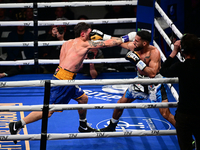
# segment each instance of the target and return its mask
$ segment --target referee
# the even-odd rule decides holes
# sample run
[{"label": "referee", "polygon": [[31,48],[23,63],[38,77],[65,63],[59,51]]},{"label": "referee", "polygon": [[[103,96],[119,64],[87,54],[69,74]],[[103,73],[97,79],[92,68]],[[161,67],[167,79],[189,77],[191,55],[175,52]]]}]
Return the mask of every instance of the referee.
[{"label": "referee", "polygon": [[[176,123],[176,128],[179,145],[182,150],[192,150],[192,136],[194,136],[196,140],[196,145],[198,150],[200,150],[200,61],[199,57],[200,45],[199,39],[195,35],[191,34],[185,34],[182,38],[174,43],[174,49],[168,58],[163,64],[160,73],[165,77],[178,77],[179,81],[179,99],[178,106],[175,117]],[[175,57],[179,51],[186,60],[183,62],[178,62],[174,63]]]}]

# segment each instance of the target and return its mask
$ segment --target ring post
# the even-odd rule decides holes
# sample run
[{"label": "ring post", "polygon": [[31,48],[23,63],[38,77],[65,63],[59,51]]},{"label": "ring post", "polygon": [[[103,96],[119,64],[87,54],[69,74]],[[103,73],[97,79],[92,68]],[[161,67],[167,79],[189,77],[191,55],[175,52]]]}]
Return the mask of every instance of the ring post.
[{"label": "ring post", "polygon": [[51,86],[50,80],[46,80],[48,81],[45,81],[45,86],[44,101],[43,109],[42,112],[43,110],[42,119],[42,126],[41,135],[40,146],[40,150],[46,150],[47,133],[48,118],[49,108],[50,90]]},{"label": "ring post", "polygon": [[145,30],[151,31],[151,45],[153,45],[154,29],[154,18],[155,4],[155,0],[138,0],[137,9],[137,14],[136,27],[136,31]]}]

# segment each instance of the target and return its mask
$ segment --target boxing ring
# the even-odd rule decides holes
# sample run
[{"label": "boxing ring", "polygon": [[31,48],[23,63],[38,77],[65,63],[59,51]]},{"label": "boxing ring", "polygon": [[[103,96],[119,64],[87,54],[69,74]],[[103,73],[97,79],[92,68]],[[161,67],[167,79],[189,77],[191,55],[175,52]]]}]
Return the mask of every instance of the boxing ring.
[{"label": "boxing ring", "polygon": [[[19,112],[20,114],[15,113],[13,120],[18,120],[31,111],[41,111],[42,109],[44,115],[42,120],[28,125],[23,130],[24,135],[9,135],[9,133],[4,130],[1,131],[0,138],[1,143],[0,148],[1,149],[9,148],[2,144],[11,141],[16,140],[20,140],[20,143],[25,140],[24,147],[20,149],[39,149],[38,144],[34,142],[40,140],[40,149],[46,149],[46,140],[63,140],[67,138],[68,144],[64,143],[68,148],[71,146],[75,149],[79,149],[80,147],[75,146],[78,140],[85,149],[98,149],[98,146],[104,145],[108,146],[118,138],[118,142],[125,140],[119,147],[113,147],[113,149],[121,149],[127,143],[127,149],[138,149],[138,147],[134,147],[134,139],[127,139],[133,137],[144,137],[139,140],[140,144],[147,140],[146,136],[150,137],[153,136],[152,141],[158,140],[159,143],[164,143],[159,147],[153,146],[148,142],[146,142],[146,146],[140,147],[140,149],[144,149],[152,147],[152,149],[160,148],[164,149],[168,146],[174,149],[178,149],[178,143],[176,137],[176,130],[160,116],[155,108],[172,108],[173,112],[177,106],[178,98],[177,90],[171,85],[178,82],[178,78],[148,79],[132,79],[134,74],[130,74],[123,79],[120,77],[117,79],[105,79],[83,80],[80,78],[76,80],[57,81],[51,80],[51,76],[42,77],[35,75],[31,77],[39,80],[30,80],[30,77],[24,75],[24,81],[16,81],[14,77],[11,77],[9,82],[6,78],[0,80],[0,91],[3,90],[0,94],[1,99],[0,110],[1,110],[0,115],[7,111],[7,118],[9,118],[9,114],[13,115],[9,112]],[[150,84],[165,83],[168,85],[171,96],[174,102],[162,103],[152,103],[137,101],[127,104],[116,104],[117,101],[124,91],[122,91],[123,86],[127,86],[127,84]],[[58,130],[61,124],[70,128],[69,124],[72,126],[78,124],[78,114],[72,110],[87,109],[92,109],[94,112],[90,117],[91,111],[89,111],[87,116],[88,122],[94,123],[93,127],[99,128],[105,126],[100,123],[109,121],[114,108],[125,108],[126,110],[120,123],[126,125],[126,127],[134,126],[134,129],[126,129],[120,125],[121,128],[114,132],[79,133],[76,133],[77,128],[67,133]],[[50,87],[53,86],[63,86],[66,85],[80,85],[89,98],[89,104],[75,104],[73,101],[66,105],[49,105]],[[74,7],[86,6],[125,5],[137,5],[137,1],[104,1],[100,2],[68,2],[46,3],[36,3],[6,4],[0,4],[0,8],[33,8],[35,11],[37,8],[56,7],[63,7],[67,6]],[[51,21],[38,21],[36,17],[36,21],[19,21],[0,22],[0,26],[40,26],[63,25],[76,25],[81,20]],[[36,52],[37,53],[37,47],[44,46],[49,46],[62,45],[64,42],[54,41],[38,41],[36,36],[35,41],[25,42],[1,42],[0,47],[36,47]],[[60,60],[44,60],[36,58],[33,60],[1,61],[1,65],[33,65],[58,64]],[[121,19],[106,19],[84,20],[84,22],[94,24],[105,24],[128,23],[136,22],[136,18],[123,18]],[[54,114],[51,118],[53,118],[57,121],[61,120],[61,123],[56,124],[53,129],[61,133],[50,133],[46,131],[49,127],[47,115],[50,110],[68,110],[58,114]],[[182,35],[156,2],[155,7],[179,39]],[[115,58],[113,59],[106,59],[86,60],[82,63],[128,63],[124,58]],[[104,91],[114,87],[121,92],[113,96],[97,91],[102,99],[92,96],[96,91],[91,91],[94,86],[98,88],[100,87]],[[171,49],[173,49],[173,44],[160,26],[157,20],[155,18],[154,23],[156,28],[163,37]],[[17,88],[16,94],[13,94],[13,98],[16,95],[20,97],[20,89],[28,93],[23,99],[23,104],[16,98],[11,100],[12,96],[8,96],[13,89]],[[168,135],[172,135],[168,137],[174,142],[171,146],[165,143],[162,137]],[[86,138],[100,138],[101,141],[98,145],[99,140],[94,144],[90,143]],[[153,41],[154,46],[160,50],[162,61],[167,60],[156,42]],[[135,122],[138,121],[138,125],[127,125],[127,115],[134,115],[129,117],[129,121]],[[33,133],[37,125],[40,126],[42,122],[41,133]],[[64,114],[70,118],[67,123],[60,118]],[[147,125],[149,129],[145,130],[144,125],[141,121],[144,121]],[[28,134],[27,129],[29,126],[33,129]],[[88,142],[91,147],[87,147],[83,142]],[[147,114],[148,117],[140,116],[140,113]],[[19,149],[20,148],[12,144],[10,147]],[[181,61],[185,61],[178,54],[177,56]],[[156,121],[161,127],[161,129],[154,124]],[[32,145],[31,147],[27,140],[32,141]],[[99,119],[100,120],[92,122],[94,118]],[[72,115],[67,113],[67,111],[72,111]],[[104,112],[105,110],[104,116],[99,116]],[[8,124],[5,124],[5,128],[8,128]],[[36,97],[34,92],[39,93]],[[43,103],[43,105],[38,105],[38,103]],[[82,142],[83,138],[87,141]],[[104,146],[99,148],[101,149],[105,148]],[[37,31],[33,32],[37,35]],[[7,94],[3,94],[6,90]],[[45,91],[43,95],[41,91]],[[105,98],[109,96],[113,98]],[[72,139],[76,139],[74,143]],[[34,99],[39,97],[39,100]],[[0,122],[2,127],[3,122]],[[24,99],[29,98],[28,101]],[[109,137],[110,142],[107,141]],[[59,147],[53,147],[57,149]],[[158,118],[153,118],[155,116]]]}]

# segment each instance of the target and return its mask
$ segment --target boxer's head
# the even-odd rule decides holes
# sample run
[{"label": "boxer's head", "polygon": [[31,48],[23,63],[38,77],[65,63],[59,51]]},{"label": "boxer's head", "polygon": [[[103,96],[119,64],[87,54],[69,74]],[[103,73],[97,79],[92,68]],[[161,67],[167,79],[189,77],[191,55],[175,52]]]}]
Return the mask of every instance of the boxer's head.
[{"label": "boxer's head", "polygon": [[150,32],[145,30],[140,30],[142,31],[138,31],[136,36],[135,39],[134,43],[136,47],[134,50],[135,51],[139,51],[145,47],[145,46],[151,42],[151,33]]},{"label": "boxer's head", "polygon": [[74,28],[75,38],[82,36],[81,33],[82,35],[84,31],[85,36],[88,36],[89,39],[89,35],[91,31],[91,25],[88,24],[84,22],[81,22],[77,24]]},{"label": "boxer's head", "polygon": [[200,52],[200,43],[198,37],[196,35],[187,33],[186,35],[185,33],[181,39],[181,48],[180,46],[181,50],[181,53],[184,55],[188,55],[195,56],[198,52],[199,50]]}]

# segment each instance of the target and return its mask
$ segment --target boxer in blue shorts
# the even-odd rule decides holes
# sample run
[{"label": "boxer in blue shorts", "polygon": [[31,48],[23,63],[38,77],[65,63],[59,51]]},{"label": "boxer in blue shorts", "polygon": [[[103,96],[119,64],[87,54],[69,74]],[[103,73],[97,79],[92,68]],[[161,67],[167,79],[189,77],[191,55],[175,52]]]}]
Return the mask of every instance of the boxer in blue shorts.
[{"label": "boxer in blue shorts", "polygon": [[[159,78],[162,76],[158,73],[161,67],[161,59],[159,50],[155,47],[151,45],[150,46],[151,38],[151,34],[150,32],[145,30],[140,30],[142,31],[138,31],[135,37],[134,41],[130,41],[125,43],[122,43],[120,46],[126,49],[130,50],[126,55],[126,59],[128,60],[136,66],[138,71],[138,77],[136,78]],[[135,85],[130,85],[129,87],[124,94],[121,99],[119,99],[117,103],[130,103],[137,99],[143,100],[148,99],[152,102],[166,102],[168,101],[166,92],[163,85],[145,85],[137,84]],[[119,119],[123,113],[123,109],[115,109],[111,118],[110,123],[107,127],[100,129],[99,130],[99,131],[104,132],[115,131],[116,126],[119,121]],[[174,117],[170,112],[168,108],[159,108],[161,115],[171,123],[175,126],[175,121]]]},{"label": "boxer in blue shorts", "polygon": [[[150,100],[152,103],[157,102],[161,102],[166,99],[167,99],[167,97],[164,85],[162,85],[164,84],[150,85],[133,84],[129,86],[125,93],[125,98],[131,99],[146,100]],[[135,79],[139,78],[140,79],[146,79],[149,77],[144,77],[140,75],[138,75]],[[159,74],[157,74],[155,78],[160,78],[163,77]]]},{"label": "boxer in blue shorts", "polygon": [[[92,30],[90,25],[83,22],[80,22],[74,27],[75,39],[67,40],[62,46],[60,53],[60,60],[59,65],[55,72],[54,76],[57,80],[73,80],[76,74],[79,70],[81,66],[86,55],[90,49],[97,48],[103,48],[117,46],[124,42],[128,42],[129,40],[133,40],[135,33],[130,33],[124,37],[111,39],[111,36],[102,33],[97,30]],[[50,104],[67,104],[72,99],[76,100],[80,104],[85,104],[88,102],[88,98],[86,94],[77,86],[64,86],[62,87],[52,87],[51,89]],[[10,134],[15,134],[25,125],[36,121],[42,118],[42,111],[32,111],[29,115],[22,119],[16,122],[9,123]],[[88,125],[86,117],[87,109],[83,109],[79,111],[78,109],[80,126],[78,127],[79,132],[93,132],[97,130]],[[50,110],[49,117],[55,112]],[[105,40],[103,41],[90,41],[93,40]],[[16,141],[13,142],[17,143]]]}]

